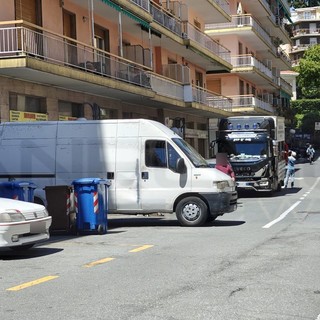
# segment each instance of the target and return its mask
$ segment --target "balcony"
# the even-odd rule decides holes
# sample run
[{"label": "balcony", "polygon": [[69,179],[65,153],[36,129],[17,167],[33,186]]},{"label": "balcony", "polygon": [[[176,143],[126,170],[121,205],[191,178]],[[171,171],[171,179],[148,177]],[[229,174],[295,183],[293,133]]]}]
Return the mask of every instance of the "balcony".
[{"label": "balcony", "polygon": [[[274,65],[278,67],[287,68],[291,67],[291,61],[289,57],[283,52],[274,38],[270,36],[252,16],[248,14],[232,16],[232,20],[230,23],[214,24],[209,24],[205,25],[205,31],[207,35],[214,36],[218,36],[221,34],[225,35],[230,34],[236,34],[240,37],[244,39],[249,44],[257,51],[265,53],[269,59],[276,57],[282,61],[274,61]],[[270,50],[273,56],[269,55]]]},{"label": "balcony", "polygon": [[302,28],[304,29],[299,29],[293,30],[293,37],[307,36],[314,35],[320,35],[320,29],[318,28],[314,29]]},{"label": "balcony", "polygon": [[270,114],[270,113],[274,114],[274,109],[271,103],[260,99],[260,98],[256,97],[253,95],[237,95],[235,96],[230,96],[228,97],[232,99],[232,111],[236,113],[244,114],[248,113],[263,114]]},{"label": "balcony", "polygon": [[282,78],[280,78],[280,83],[281,89],[287,93],[291,96],[292,96],[292,88],[291,84],[290,84]]},{"label": "balcony", "polygon": [[191,79],[190,72],[190,68],[187,66],[179,64],[169,64],[167,65],[162,65],[162,73],[164,76],[177,81],[183,84],[190,84],[190,77]]},{"label": "balcony", "polygon": [[179,19],[175,16],[171,14],[166,10],[159,6],[152,4],[151,3],[150,7],[150,11],[154,20],[166,29],[181,37],[182,33],[182,28],[180,19]]},{"label": "balcony", "polygon": [[[252,31],[259,35],[259,36],[270,48],[274,47],[270,36],[260,25],[251,15],[247,14],[232,16],[232,21],[228,23],[212,24],[205,24],[205,32],[211,35],[228,34],[232,34],[235,32],[241,32],[241,28],[247,32],[250,26],[249,32],[252,28]],[[256,37],[251,37],[254,45],[255,42],[257,47],[258,44],[256,40]],[[260,47],[256,48],[260,50]],[[249,40],[251,39],[246,39]]]},{"label": "balcony", "polygon": [[202,32],[194,26],[187,22],[183,22],[183,37],[185,41],[185,44],[197,50],[197,48],[204,48],[214,55],[218,57],[224,61],[229,64],[231,63],[230,51],[228,49],[212,39],[206,34]]},{"label": "balcony", "polygon": [[233,72],[235,68],[236,69],[239,69],[234,71],[239,71],[243,70],[248,73],[248,68],[251,69],[255,68],[255,69],[259,71],[263,74],[271,79],[273,78],[272,72],[269,68],[260,61],[251,55],[241,55],[237,56],[233,56],[231,60],[231,62],[233,66]]},{"label": "balcony", "polygon": [[191,88],[192,92],[192,101],[201,104],[224,111],[231,112],[232,112],[232,101],[230,98],[220,95],[201,87],[196,86],[192,86]]},{"label": "balcony", "polygon": [[131,0],[129,1],[135,4],[139,7],[146,11],[146,12],[150,12],[150,0]]},{"label": "balcony", "polygon": [[[148,98],[145,105],[159,107],[183,107],[185,102],[192,102],[201,103],[212,109],[222,107],[221,99],[211,95],[207,92],[200,101],[197,95],[186,98],[186,87],[190,86],[189,72],[186,66],[176,65],[176,75],[171,74],[176,80],[171,79],[155,73],[145,66],[137,64],[131,61],[69,38],[52,33],[42,28],[32,25],[32,29],[19,25],[19,21],[15,21],[15,26],[0,28],[0,74],[6,76],[64,88],[70,90],[80,91],[141,104],[141,96]],[[194,112],[201,115],[202,110],[195,110]],[[205,110],[206,115],[211,114]]]}]

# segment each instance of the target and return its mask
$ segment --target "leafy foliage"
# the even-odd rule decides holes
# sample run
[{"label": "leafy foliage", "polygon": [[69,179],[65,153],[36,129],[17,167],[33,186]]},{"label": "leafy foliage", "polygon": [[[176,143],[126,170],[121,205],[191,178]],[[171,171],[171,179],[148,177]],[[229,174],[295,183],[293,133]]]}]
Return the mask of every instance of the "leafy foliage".
[{"label": "leafy foliage", "polygon": [[303,8],[307,7],[320,6],[320,0],[292,0],[291,2],[291,6],[295,8]]},{"label": "leafy foliage", "polygon": [[315,122],[320,122],[320,99],[303,99],[299,100],[291,101],[291,106],[295,114],[295,127],[300,129],[306,133],[314,133],[314,128]]},{"label": "leafy foliage", "polygon": [[320,98],[320,45],[314,45],[305,51],[303,58],[300,58],[299,65],[296,69],[299,73],[298,80],[297,78],[299,89],[301,90],[302,98],[308,98],[306,99],[315,98]]}]

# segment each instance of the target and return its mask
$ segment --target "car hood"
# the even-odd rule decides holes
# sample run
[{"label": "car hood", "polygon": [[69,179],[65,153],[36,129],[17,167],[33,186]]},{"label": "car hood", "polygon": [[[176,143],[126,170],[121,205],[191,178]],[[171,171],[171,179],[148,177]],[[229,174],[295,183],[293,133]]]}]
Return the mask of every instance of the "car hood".
[{"label": "car hood", "polygon": [[46,208],[42,205],[29,202],[22,201],[5,198],[0,198],[0,212],[5,210],[12,209],[18,210],[22,212],[39,210],[43,210]]}]

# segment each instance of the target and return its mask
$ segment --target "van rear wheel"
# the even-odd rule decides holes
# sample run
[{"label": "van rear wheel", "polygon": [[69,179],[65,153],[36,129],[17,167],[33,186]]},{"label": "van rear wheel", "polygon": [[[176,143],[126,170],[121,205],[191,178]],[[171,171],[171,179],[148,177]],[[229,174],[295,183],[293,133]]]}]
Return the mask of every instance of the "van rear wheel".
[{"label": "van rear wheel", "polygon": [[181,200],[178,204],[176,208],[176,216],[181,225],[186,226],[200,226],[204,224],[207,220],[208,216],[208,207],[204,201],[197,197],[188,197]]}]

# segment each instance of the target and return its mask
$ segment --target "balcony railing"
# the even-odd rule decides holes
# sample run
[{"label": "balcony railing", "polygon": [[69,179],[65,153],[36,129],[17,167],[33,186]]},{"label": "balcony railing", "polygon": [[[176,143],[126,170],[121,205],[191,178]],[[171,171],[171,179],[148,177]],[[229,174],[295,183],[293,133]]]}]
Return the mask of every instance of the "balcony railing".
[{"label": "balcony railing", "polygon": [[176,17],[172,15],[171,15],[165,10],[162,7],[151,4],[150,7],[150,11],[155,21],[167,29],[174,33],[180,37],[182,36],[182,30],[181,21]]},{"label": "balcony railing", "polygon": [[220,6],[223,10],[224,11],[228,14],[230,15],[231,13],[230,9],[230,5],[228,1],[224,0],[212,0]]},{"label": "balcony railing", "polygon": [[170,78],[184,84],[190,84],[190,68],[187,66],[179,64],[170,64],[166,65],[162,65],[162,74],[166,77]]},{"label": "balcony railing", "polygon": [[150,12],[150,0],[130,0],[130,2],[134,3],[141,8],[148,12]]},{"label": "balcony railing", "polygon": [[218,56],[222,59],[230,63],[231,63],[230,51],[228,49],[212,39],[207,35],[189,23],[187,22],[183,22],[183,32],[184,32],[183,36],[185,39],[189,39],[199,44],[203,47],[207,49],[211,52]]},{"label": "balcony railing", "polygon": [[[182,101],[185,101],[185,86],[177,81],[171,80],[163,76],[156,74],[146,67],[136,64],[131,61],[93,47],[77,41],[73,39],[55,34],[43,29],[37,31],[21,26],[7,27],[0,28],[0,58],[6,58],[24,56],[29,56],[58,65],[70,67],[90,73],[107,77],[143,87],[150,88],[158,94]],[[214,108],[230,109],[231,103],[229,99],[221,97],[203,89],[194,89],[193,102],[198,102]],[[190,81],[186,66],[181,66],[185,73],[184,80],[190,83]]]},{"label": "balcony railing", "polygon": [[305,29],[299,29],[293,30],[293,36],[304,35],[320,35],[320,30],[319,28],[313,29],[303,28]]},{"label": "balcony railing", "polygon": [[261,62],[251,55],[241,55],[239,56],[233,56],[231,59],[231,64],[232,64],[234,68],[249,67],[253,67],[257,69],[261,72],[268,76],[268,77],[272,79],[273,75],[271,70]]},{"label": "balcony railing", "polygon": [[41,32],[33,30],[21,26],[19,27],[8,27],[0,29],[0,58],[20,55],[29,55],[51,63],[72,67],[92,73],[101,75],[138,85],[145,87],[150,87],[150,82],[146,72],[147,68],[115,55],[82,43],[70,38],[61,36],[42,30]]},{"label": "balcony railing", "polygon": [[274,109],[271,104],[260,99],[252,95],[240,95],[238,96],[228,96],[233,99],[232,100],[232,108],[237,109],[242,108],[244,109],[250,107],[256,107],[266,111],[269,112],[273,113]]},{"label": "balcony railing", "polygon": [[273,43],[272,43],[270,35],[262,28],[258,22],[253,19],[251,15],[245,14],[241,15],[237,15],[233,16],[231,22],[226,23],[212,24],[206,24],[205,26],[205,30],[209,31],[210,30],[218,30],[230,28],[241,27],[249,26],[253,28],[264,40],[270,47],[273,47]]},{"label": "balcony railing", "polygon": [[193,101],[199,103],[215,108],[230,112],[232,112],[232,101],[230,98],[217,94],[213,92],[197,86],[192,86],[192,91]]},{"label": "balcony railing", "polygon": [[282,78],[280,78],[280,84],[281,88],[287,92],[293,93],[292,92],[292,88],[291,84],[290,84]]}]

